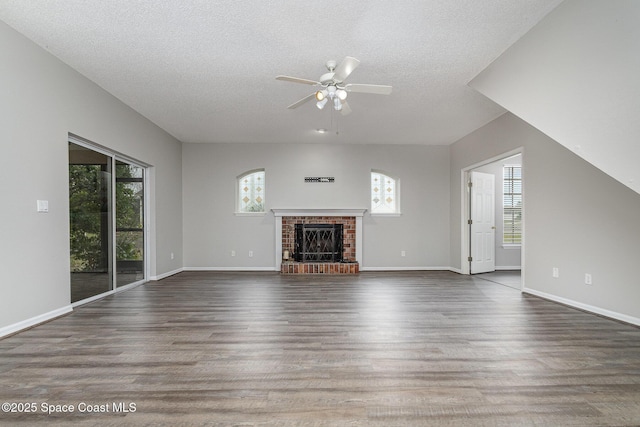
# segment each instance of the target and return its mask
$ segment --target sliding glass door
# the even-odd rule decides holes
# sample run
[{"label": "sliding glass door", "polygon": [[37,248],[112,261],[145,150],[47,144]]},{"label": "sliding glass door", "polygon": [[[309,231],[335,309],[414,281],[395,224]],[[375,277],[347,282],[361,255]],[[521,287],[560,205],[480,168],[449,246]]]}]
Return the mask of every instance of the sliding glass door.
[{"label": "sliding glass door", "polygon": [[69,185],[70,233],[71,302],[77,302],[110,291],[112,287],[112,258],[111,254],[112,240],[112,158],[106,155],[73,143],[69,143]]},{"label": "sliding glass door", "polygon": [[69,186],[71,297],[72,303],[90,299],[115,290],[116,288],[145,280],[145,257],[144,218],[145,212],[144,181],[145,171],[144,167],[128,162],[108,153],[100,152],[82,144],[69,141]]},{"label": "sliding glass door", "polygon": [[121,286],[136,282],[144,279],[144,178],[144,168],[118,160],[116,160],[116,189],[115,193],[116,201],[116,286]]}]

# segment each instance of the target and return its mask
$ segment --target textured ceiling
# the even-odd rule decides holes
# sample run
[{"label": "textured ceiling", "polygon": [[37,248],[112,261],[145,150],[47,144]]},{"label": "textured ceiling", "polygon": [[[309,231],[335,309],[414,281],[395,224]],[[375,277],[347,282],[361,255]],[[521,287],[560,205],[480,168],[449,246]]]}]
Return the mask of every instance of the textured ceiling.
[{"label": "textured ceiling", "polygon": [[[296,0],[180,0],[1,0],[0,18],[183,142],[317,142],[419,144],[450,144],[500,115],[505,111],[466,85],[476,75],[562,1],[558,0],[407,0],[393,1],[365,0],[308,2]],[[341,60],[349,55],[362,61],[346,82],[393,85],[393,94],[386,96],[351,92],[348,99],[353,112],[345,117],[329,108],[320,111],[310,102],[290,111],[287,106],[312,92],[314,87],[274,80],[280,74],[316,80],[326,71],[324,64],[329,59]],[[319,127],[331,130],[323,135],[313,131]]]}]

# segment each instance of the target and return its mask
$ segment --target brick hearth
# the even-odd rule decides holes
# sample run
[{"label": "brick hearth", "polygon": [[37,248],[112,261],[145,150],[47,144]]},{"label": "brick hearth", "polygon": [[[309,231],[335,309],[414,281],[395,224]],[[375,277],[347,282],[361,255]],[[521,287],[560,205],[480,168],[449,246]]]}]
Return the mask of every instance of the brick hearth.
[{"label": "brick hearth", "polygon": [[[276,220],[276,261],[277,269],[283,274],[355,274],[359,273],[362,251],[362,218],[366,209],[272,209]],[[343,224],[343,262],[297,262],[292,260],[295,246],[295,224]],[[285,250],[289,255],[290,259],[284,259]]]},{"label": "brick hearth", "polygon": [[357,262],[347,263],[317,262],[306,262],[304,263],[292,261],[284,261],[281,265],[281,274],[359,274],[359,265]]},{"label": "brick hearth", "polygon": [[356,222],[354,217],[346,216],[342,217],[338,216],[291,216],[282,218],[282,248],[292,254],[294,253],[295,243],[295,224],[343,224],[343,259],[348,262],[337,263],[325,262],[307,262],[283,261],[280,270],[282,274],[357,274],[359,271],[359,266],[355,259],[355,244]]},{"label": "brick hearth", "polygon": [[354,217],[320,216],[308,217],[310,216],[293,216],[282,218],[282,247],[283,251],[287,250],[290,254],[294,254],[295,242],[295,224],[343,224],[343,259],[346,261],[355,261],[355,241],[356,225]]}]

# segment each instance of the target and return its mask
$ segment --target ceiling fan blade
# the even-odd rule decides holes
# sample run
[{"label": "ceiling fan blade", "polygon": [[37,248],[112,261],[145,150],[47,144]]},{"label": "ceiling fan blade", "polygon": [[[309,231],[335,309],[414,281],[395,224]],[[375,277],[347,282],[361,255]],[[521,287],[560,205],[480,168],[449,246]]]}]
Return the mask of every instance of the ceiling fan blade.
[{"label": "ceiling fan blade", "polygon": [[392,90],[392,86],[383,85],[363,84],[347,84],[344,89],[348,92],[354,92],[376,94],[387,95],[391,94]]},{"label": "ceiling fan blade", "polygon": [[287,107],[288,109],[292,109],[296,108],[301,105],[315,98],[316,93],[314,92],[296,102],[292,104]]},{"label": "ceiling fan blade", "polygon": [[361,62],[355,58],[347,56],[335,69],[333,79],[337,82],[343,82],[355,69]]},{"label": "ceiling fan blade", "polygon": [[280,75],[275,78],[278,80],[286,81],[310,85],[320,85],[320,83],[316,81],[294,77],[288,76]]},{"label": "ceiling fan blade", "polygon": [[340,111],[343,116],[346,115],[350,114],[352,111],[349,105],[346,101],[342,101],[342,108]]}]

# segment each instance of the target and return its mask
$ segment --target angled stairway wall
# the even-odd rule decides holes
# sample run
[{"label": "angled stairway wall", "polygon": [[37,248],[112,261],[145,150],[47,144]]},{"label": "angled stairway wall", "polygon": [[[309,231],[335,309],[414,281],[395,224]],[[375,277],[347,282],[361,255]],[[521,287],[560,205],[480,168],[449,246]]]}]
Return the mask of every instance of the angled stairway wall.
[{"label": "angled stairway wall", "polygon": [[634,191],[640,194],[640,77],[640,2],[632,0],[567,0],[560,5],[470,82],[469,85]]}]

